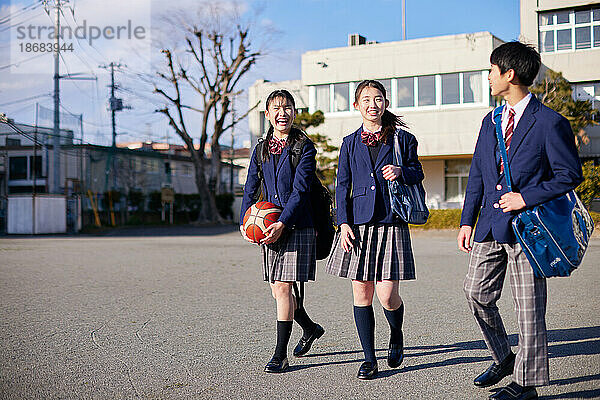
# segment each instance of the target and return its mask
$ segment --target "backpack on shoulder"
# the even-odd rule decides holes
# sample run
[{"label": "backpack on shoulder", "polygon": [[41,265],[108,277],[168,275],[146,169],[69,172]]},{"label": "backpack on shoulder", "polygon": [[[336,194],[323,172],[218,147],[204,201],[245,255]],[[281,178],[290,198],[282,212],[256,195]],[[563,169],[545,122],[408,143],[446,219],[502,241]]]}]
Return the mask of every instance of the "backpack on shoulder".
[{"label": "backpack on shoulder", "polygon": [[[316,242],[316,256],[317,260],[322,260],[328,257],[334,240],[335,232],[333,217],[333,197],[329,191],[320,181],[316,174],[313,174],[309,196],[311,208],[311,214],[315,230],[317,235]],[[294,142],[290,150],[290,162],[294,173],[301,158],[304,145],[309,138],[303,133],[301,139]],[[256,151],[259,170],[258,172],[261,183],[261,189],[255,197],[256,201],[264,197],[264,177],[262,169],[262,148],[264,145],[264,140],[260,139],[256,146]]]}]

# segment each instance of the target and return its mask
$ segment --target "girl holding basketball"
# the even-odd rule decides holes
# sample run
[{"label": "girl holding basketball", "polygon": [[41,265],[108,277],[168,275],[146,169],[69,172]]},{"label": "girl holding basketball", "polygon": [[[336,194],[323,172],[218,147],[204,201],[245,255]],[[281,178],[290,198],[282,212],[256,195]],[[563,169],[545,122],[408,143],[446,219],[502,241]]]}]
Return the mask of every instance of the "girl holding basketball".
[{"label": "girl holding basketball", "polygon": [[[311,141],[306,138],[303,132],[292,126],[296,113],[295,103],[291,94],[285,90],[276,90],[267,97],[265,115],[271,124],[265,139],[256,146],[249,165],[247,181],[244,190],[241,212],[241,219],[262,189],[263,199],[281,208],[281,213],[277,221],[268,226],[264,232],[266,236],[260,243],[263,257],[264,280],[270,283],[272,294],[276,301],[277,309],[277,340],[274,355],[265,367],[265,372],[284,372],[288,367],[287,348],[294,320],[303,328],[303,335],[294,351],[295,356],[300,357],[308,352],[314,340],[322,336],[325,330],[310,319],[303,306],[301,299],[294,296],[292,288],[295,282],[304,282],[315,279],[316,261],[315,232],[310,210],[309,193],[312,179],[316,179],[315,174],[316,163],[315,159],[316,149]],[[297,166],[292,166],[290,150],[298,140],[305,140]],[[243,238],[252,242],[246,234],[241,220],[240,228]]]},{"label": "girl holding basketball", "polygon": [[[326,268],[328,273],[353,280],[354,318],[365,359],[356,375],[360,379],[373,379],[378,373],[374,342],[375,319],[372,303],[376,292],[391,330],[387,361],[390,367],[397,368],[403,360],[403,335],[402,328],[404,309],[403,301],[399,294],[399,280],[415,280],[415,270],[408,225],[393,214],[391,208],[387,181],[398,180],[406,184],[414,184],[425,178],[417,156],[417,141],[415,136],[399,128],[406,126],[401,119],[386,109],[389,105],[383,85],[379,81],[365,80],[356,87],[354,106],[362,115],[362,127],[344,138],[340,151],[337,177],[336,198],[337,222],[340,227]],[[399,137],[404,166],[393,165],[394,137],[396,133]]]}]

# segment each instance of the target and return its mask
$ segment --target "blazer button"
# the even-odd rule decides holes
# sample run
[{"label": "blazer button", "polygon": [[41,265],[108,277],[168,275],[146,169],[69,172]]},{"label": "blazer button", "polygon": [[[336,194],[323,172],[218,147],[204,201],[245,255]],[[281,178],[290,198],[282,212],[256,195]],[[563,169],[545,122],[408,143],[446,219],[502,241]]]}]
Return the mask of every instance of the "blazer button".
[{"label": "blazer button", "polygon": [[273,196],[276,198],[278,198],[278,195]]},{"label": "blazer button", "polygon": [[375,185],[371,186],[370,190],[371,188],[371,190],[375,190],[375,186],[373,186]]},{"label": "blazer button", "polygon": [[370,173],[370,176],[373,177],[375,175],[372,173]]},{"label": "blazer button", "polygon": [[498,208],[500,207],[498,203],[494,203],[493,206],[493,207],[497,209]]},{"label": "blazer button", "polygon": [[498,184],[496,187],[497,190],[502,190],[502,185]]}]

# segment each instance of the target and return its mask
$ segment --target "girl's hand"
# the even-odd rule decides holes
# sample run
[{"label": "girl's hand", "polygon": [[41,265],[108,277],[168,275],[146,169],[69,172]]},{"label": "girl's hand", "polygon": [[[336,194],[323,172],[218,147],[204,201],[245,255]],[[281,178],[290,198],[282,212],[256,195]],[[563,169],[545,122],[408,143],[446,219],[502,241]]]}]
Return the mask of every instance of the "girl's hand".
[{"label": "girl's hand", "polygon": [[283,232],[285,226],[282,222],[278,221],[269,226],[264,232],[266,236],[262,241],[261,239],[261,244],[270,244],[276,242],[279,238]]},{"label": "girl's hand", "polygon": [[401,168],[390,164],[390,165],[383,166],[382,171],[384,179],[391,181],[393,181],[400,177],[402,175],[402,171]]},{"label": "girl's hand", "polygon": [[247,236],[245,231],[242,224],[241,226],[240,224],[240,231],[243,238],[247,241],[253,244],[256,244]]},{"label": "girl's hand", "polygon": [[344,251],[349,252],[353,249],[353,241],[355,238],[355,236],[350,226],[349,225],[344,223],[340,227],[341,231],[340,236],[341,234],[342,249],[343,247]]}]

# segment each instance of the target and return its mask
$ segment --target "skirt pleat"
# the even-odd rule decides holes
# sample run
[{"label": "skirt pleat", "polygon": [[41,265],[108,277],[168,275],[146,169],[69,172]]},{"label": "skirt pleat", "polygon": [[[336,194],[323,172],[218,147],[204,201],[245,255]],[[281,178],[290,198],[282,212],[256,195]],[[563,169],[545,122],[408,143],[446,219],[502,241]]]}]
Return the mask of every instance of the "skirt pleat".
[{"label": "skirt pleat", "polygon": [[330,274],[354,280],[367,281],[398,280],[411,280],[416,279],[415,266],[412,250],[409,230],[407,224],[369,224],[352,227],[355,236],[354,247],[350,252],[345,252],[341,245],[340,236],[340,230],[336,235],[332,251],[327,262],[326,271]]},{"label": "skirt pleat", "polygon": [[303,282],[315,280],[316,266],[316,237],[314,228],[305,228],[303,229],[286,229],[277,242],[267,245],[261,245],[263,260],[264,281],[273,282],[277,281],[290,282]]}]

